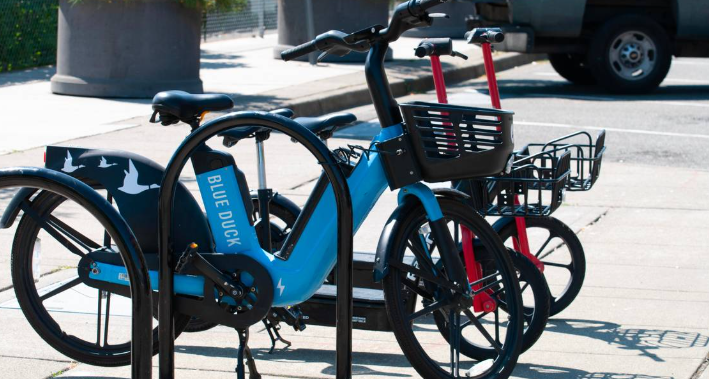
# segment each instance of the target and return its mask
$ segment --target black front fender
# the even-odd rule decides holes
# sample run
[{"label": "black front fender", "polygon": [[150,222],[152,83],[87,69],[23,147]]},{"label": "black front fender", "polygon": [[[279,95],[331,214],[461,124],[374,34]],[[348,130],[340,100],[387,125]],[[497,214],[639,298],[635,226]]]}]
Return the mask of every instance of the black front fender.
[{"label": "black front fender", "polygon": [[408,212],[412,211],[414,207],[421,204],[419,200],[414,196],[406,196],[403,202],[396,208],[387,221],[381,234],[376,251],[373,272],[373,278],[374,282],[380,282],[388,274],[389,258],[391,250],[395,242],[393,236],[397,235],[400,229],[403,225],[402,221]]}]

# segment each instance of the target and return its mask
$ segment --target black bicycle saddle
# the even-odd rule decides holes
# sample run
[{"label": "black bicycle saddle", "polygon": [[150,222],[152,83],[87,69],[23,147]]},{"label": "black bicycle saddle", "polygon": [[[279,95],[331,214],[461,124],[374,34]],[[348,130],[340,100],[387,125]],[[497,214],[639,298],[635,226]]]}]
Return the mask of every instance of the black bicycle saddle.
[{"label": "black bicycle saddle", "polygon": [[161,92],[155,95],[152,101],[152,107],[155,112],[150,122],[155,122],[155,113],[160,114],[160,121],[168,124],[178,122],[172,118],[189,123],[197,117],[200,117],[204,112],[225,110],[233,108],[234,104],[232,99],[228,96],[223,94],[191,94],[183,91],[174,90]]},{"label": "black bicycle saddle", "polygon": [[355,115],[350,113],[334,113],[317,117],[299,117],[294,120],[321,138],[324,139],[331,137],[333,132],[339,127],[350,124],[356,121],[357,119]]}]

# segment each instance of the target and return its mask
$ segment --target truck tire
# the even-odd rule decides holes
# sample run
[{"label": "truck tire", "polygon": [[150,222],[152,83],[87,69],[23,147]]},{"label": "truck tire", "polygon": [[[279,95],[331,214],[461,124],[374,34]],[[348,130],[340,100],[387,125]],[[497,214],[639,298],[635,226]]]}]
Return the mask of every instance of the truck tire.
[{"label": "truck tire", "polygon": [[549,59],[552,66],[558,74],[570,82],[579,85],[589,85],[596,84],[596,81],[588,67],[586,60],[586,56],[581,54],[574,54],[558,53],[556,54],[549,54]]},{"label": "truck tire", "polygon": [[589,47],[589,69],[599,84],[611,93],[639,94],[651,92],[658,87],[668,73],[671,63],[671,44],[667,32],[658,24],[650,18],[638,15],[623,15],[612,19],[601,26],[595,33]]}]

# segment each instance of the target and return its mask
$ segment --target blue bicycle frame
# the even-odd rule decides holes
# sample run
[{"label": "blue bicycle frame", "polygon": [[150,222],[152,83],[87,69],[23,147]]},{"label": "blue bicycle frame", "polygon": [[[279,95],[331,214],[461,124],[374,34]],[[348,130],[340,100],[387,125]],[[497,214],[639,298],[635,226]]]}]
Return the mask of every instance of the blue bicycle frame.
[{"label": "blue bicycle frame", "polygon": [[[254,227],[250,224],[231,166],[197,175],[197,179],[218,253],[229,254],[245,254],[256,260],[269,271],[275,289],[273,306],[280,307],[298,304],[307,300],[318,290],[336,263],[336,203],[331,185],[327,186],[287,261],[280,259],[260,247]],[[356,232],[388,185],[376,144],[403,135],[402,125],[398,124],[384,129],[372,140],[372,152],[362,155],[347,181],[352,198],[354,230]],[[401,188],[399,196],[400,203],[408,195],[417,196],[424,206],[430,221],[435,221],[443,217],[433,192],[421,182]],[[179,294],[202,297],[204,286],[203,277],[177,274],[173,277],[175,292]],[[98,262],[97,274],[89,274],[92,279],[128,285],[125,268]],[[157,290],[157,271],[150,271],[152,289]]]}]

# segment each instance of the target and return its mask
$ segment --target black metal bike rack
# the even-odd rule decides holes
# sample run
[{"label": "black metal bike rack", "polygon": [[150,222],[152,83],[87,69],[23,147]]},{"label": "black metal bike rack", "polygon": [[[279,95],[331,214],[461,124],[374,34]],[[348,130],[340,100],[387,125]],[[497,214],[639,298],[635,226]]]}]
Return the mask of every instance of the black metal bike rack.
[{"label": "black metal bike rack", "polygon": [[31,167],[19,167],[0,170],[0,189],[15,187],[20,187],[45,190],[60,194],[83,206],[88,205],[95,207],[99,212],[103,213],[116,229],[108,231],[122,238],[114,240],[125,265],[129,276],[132,306],[131,373],[132,379],[150,379],[152,371],[152,353],[153,349],[152,332],[152,294],[147,265],[139,245],[129,226],[114,207],[109,204],[100,194],[84,183],[63,173],[43,168]]},{"label": "black metal bike rack", "polygon": [[174,326],[173,322],[174,308],[174,292],[171,236],[174,195],[180,174],[188,160],[198,146],[220,133],[233,128],[257,125],[282,132],[307,148],[323,167],[326,175],[332,185],[337,206],[338,222],[337,282],[336,367],[337,379],[350,379],[352,359],[352,293],[353,223],[351,198],[346,178],[330,151],[323,142],[307,129],[296,122],[287,118],[264,112],[236,112],[218,118],[206,123],[194,131],[185,139],[172,156],[166,168],[159,191],[159,308],[158,312],[159,324],[158,328],[159,344],[159,378],[164,379],[174,379]]}]

